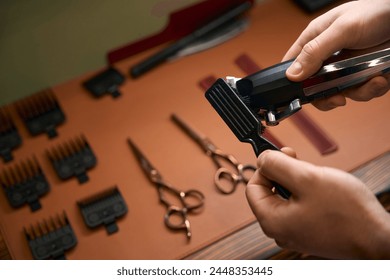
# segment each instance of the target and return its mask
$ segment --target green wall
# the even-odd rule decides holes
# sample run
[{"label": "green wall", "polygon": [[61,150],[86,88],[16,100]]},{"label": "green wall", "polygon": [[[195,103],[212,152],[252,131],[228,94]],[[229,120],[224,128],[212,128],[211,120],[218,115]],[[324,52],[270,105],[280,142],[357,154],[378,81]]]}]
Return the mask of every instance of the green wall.
[{"label": "green wall", "polygon": [[167,15],[172,11],[200,1],[198,0],[65,0],[0,0],[0,105],[6,104],[33,93],[44,88],[64,82],[83,73],[103,67],[106,63],[106,55],[107,51],[161,30],[167,22]]}]

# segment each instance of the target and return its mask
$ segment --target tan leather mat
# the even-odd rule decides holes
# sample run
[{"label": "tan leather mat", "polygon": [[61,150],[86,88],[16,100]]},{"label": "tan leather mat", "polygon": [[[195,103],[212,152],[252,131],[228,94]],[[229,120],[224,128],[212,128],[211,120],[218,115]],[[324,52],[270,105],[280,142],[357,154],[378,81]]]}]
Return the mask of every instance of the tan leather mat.
[{"label": "tan leather mat", "polygon": [[[265,1],[250,12],[251,27],[245,33],[222,45],[201,53],[162,65],[136,80],[127,79],[120,89],[122,96],[116,99],[106,96],[97,100],[81,87],[81,82],[95,74],[91,73],[52,88],[67,118],[66,123],[58,128],[58,137],[50,140],[44,135],[33,137],[28,134],[12,106],[12,114],[23,140],[23,146],[14,152],[14,162],[0,165],[1,170],[31,156],[35,155],[51,186],[51,191],[41,199],[42,209],[32,213],[27,206],[14,210],[6,200],[4,193],[0,193],[0,212],[1,230],[13,259],[32,259],[23,228],[65,211],[78,239],[77,246],[65,254],[68,259],[176,259],[181,258],[253,222],[254,218],[247,204],[244,193],[244,186],[240,186],[235,193],[228,195],[220,194],[213,185],[213,179],[216,169],[213,163],[192,140],[179,129],[169,118],[173,112],[189,124],[206,135],[221,149],[236,156],[243,163],[255,163],[255,156],[250,145],[239,142],[206,100],[198,84],[201,79],[209,75],[220,77],[228,75],[243,75],[233,61],[245,51],[263,67],[279,62],[284,53],[310,19],[289,0],[281,1]],[[348,106],[328,112],[320,112],[308,105],[304,110],[338,143],[338,151],[324,157],[320,154],[290,120],[284,120],[280,126],[269,129],[282,143],[295,149],[300,158],[315,163],[350,170],[390,149],[390,132],[387,125],[390,115],[390,94],[367,103],[349,102]],[[165,227],[163,220],[166,208],[159,203],[156,189],[146,178],[126,142],[128,136],[134,141],[168,182],[179,189],[198,189],[206,195],[203,212],[189,215],[193,235],[189,242],[182,231],[172,231]],[[97,158],[97,166],[88,172],[89,182],[80,185],[75,178],[63,182],[58,178],[44,152],[74,137],[84,134]],[[128,205],[128,213],[117,222],[119,231],[109,236],[103,227],[91,231],[84,223],[76,202],[81,199],[116,185]],[[127,76],[129,66],[150,54],[153,50],[120,63],[116,67]]]}]

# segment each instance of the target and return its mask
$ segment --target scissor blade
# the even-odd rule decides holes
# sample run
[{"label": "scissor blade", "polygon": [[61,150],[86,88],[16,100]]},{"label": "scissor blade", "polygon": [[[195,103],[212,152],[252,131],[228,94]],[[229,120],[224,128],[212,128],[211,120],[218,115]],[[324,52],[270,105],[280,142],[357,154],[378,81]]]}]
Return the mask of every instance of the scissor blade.
[{"label": "scissor blade", "polygon": [[201,146],[204,151],[207,151],[206,137],[197,132],[192,128],[176,115],[172,113],[171,118],[187,135],[188,135]]},{"label": "scissor blade", "polygon": [[141,166],[148,178],[152,181],[155,181],[152,179],[156,177],[157,176],[155,175],[160,176],[158,171],[153,166],[150,162],[136,145],[128,137],[128,143]]}]

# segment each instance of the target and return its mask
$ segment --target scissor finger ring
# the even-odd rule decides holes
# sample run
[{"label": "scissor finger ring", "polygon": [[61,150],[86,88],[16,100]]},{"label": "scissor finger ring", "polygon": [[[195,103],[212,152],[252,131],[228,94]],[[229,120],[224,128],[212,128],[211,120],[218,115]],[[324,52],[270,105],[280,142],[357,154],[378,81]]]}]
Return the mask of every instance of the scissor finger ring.
[{"label": "scissor finger ring", "polygon": [[240,182],[241,178],[241,177],[225,168],[219,168],[215,174],[215,182],[217,189],[221,192],[225,194],[230,194],[234,192],[237,186],[238,182]]},{"label": "scissor finger ring", "polygon": [[[186,230],[186,234],[187,238],[191,238],[192,232],[191,234],[191,229],[189,220],[187,218],[187,208],[179,208],[174,206],[170,206],[172,207],[169,207],[164,217],[164,221],[167,227],[168,227],[175,230]],[[172,217],[174,216],[179,217],[179,222],[177,223],[172,222]]]}]

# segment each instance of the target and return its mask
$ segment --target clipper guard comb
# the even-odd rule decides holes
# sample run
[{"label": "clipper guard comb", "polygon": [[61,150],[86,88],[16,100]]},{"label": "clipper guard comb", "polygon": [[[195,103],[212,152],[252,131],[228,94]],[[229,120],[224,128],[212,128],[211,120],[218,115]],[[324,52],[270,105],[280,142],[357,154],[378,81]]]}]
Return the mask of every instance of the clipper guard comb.
[{"label": "clipper guard comb", "polygon": [[71,249],[77,245],[77,239],[64,211],[63,213],[37,223],[36,225],[32,225],[28,228],[24,228],[24,232],[34,259],[40,260],[61,259],[66,259],[65,252]]},{"label": "clipper guard comb", "polygon": [[53,166],[57,174],[62,180],[66,180],[72,177],[76,177],[80,184],[88,181],[89,179],[86,171],[92,168],[97,164],[97,160],[92,150],[85,137],[83,136],[76,137],[53,148],[47,151],[47,155]]},{"label": "clipper guard comb", "polygon": [[30,134],[34,136],[38,135],[42,133],[46,133],[50,139],[57,136],[56,127],[60,125],[65,122],[65,116],[52,90],[50,89],[46,89],[22,100],[16,103],[16,108],[20,116],[24,122]]},{"label": "clipper guard comb", "polygon": [[10,162],[13,158],[12,154],[12,150],[20,146],[22,142],[22,140],[9,112],[6,108],[0,108],[0,156],[4,162]]},{"label": "clipper guard comb", "polygon": [[0,174],[0,183],[4,191],[11,206],[17,208],[27,204],[29,205],[32,211],[40,210],[41,206],[39,198],[49,192],[50,186],[36,158],[35,158],[25,160],[16,165],[3,170]]},{"label": "clipper guard comb", "polygon": [[98,193],[80,201],[77,203],[79,207],[84,220],[87,226],[91,228],[95,228],[99,226],[104,225],[108,234],[116,233],[119,229],[115,221],[126,214],[128,210],[127,206],[122,196],[117,187],[113,187],[108,190]]}]

